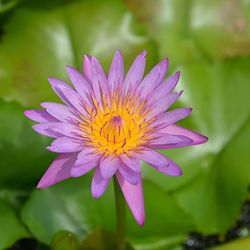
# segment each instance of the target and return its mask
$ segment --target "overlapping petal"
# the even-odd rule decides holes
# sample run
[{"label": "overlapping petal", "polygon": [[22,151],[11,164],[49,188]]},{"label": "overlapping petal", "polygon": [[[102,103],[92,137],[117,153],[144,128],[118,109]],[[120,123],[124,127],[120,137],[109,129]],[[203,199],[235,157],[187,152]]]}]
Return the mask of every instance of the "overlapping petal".
[{"label": "overlapping petal", "polygon": [[77,154],[73,153],[69,153],[65,154],[60,154],[52,163],[39,182],[37,186],[39,188],[43,189],[55,184],[61,181],[71,177],[71,169],[75,162]]}]

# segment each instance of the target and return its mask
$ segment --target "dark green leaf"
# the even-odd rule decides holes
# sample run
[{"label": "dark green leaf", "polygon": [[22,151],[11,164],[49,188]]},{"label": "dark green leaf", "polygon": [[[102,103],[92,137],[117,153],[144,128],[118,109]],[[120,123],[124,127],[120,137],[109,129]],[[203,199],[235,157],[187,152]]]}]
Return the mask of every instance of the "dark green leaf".
[{"label": "dark green leaf", "polygon": [[15,213],[15,211],[5,202],[1,199],[0,200],[0,226],[1,230],[0,243],[0,248],[1,250],[5,249],[13,244],[19,239],[23,237],[27,237],[29,235],[26,230],[21,224]]},{"label": "dark green leaf", "polygon": [[43,172],[50,163],[52,159],[52,154],[45,151],[45,145],[50,142],[47,138],[37,135],[31,128],[31,121],[30,123],[23,113],[24,109],[19,104],[11,102],[5,102],[0,99],[0,153],[1,157],[0,166],[1,171],[0,180],[0,187],[9,188],[26,188],[34,187],[39,178]]}]

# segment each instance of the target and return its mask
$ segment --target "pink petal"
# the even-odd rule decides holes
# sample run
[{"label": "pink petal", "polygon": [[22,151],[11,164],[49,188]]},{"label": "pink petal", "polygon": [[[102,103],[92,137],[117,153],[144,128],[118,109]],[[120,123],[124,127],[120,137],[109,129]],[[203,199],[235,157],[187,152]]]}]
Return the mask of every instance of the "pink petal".
[{"label": "pink petal", "polygon": [[105,158],[103,158],[101,159],[100,164],[100,170],[103,177],[103,178],[108,179],[113,176],[116,171],[119,167],[121,163],[120,162],[119,158],[114,156],[109,156]]},{"label": "pink petal", "polygon": [[153,126],[166,127],[169,125],[173,124],[182,119],[186,117],[192,112],[192,108],[178,108],[173,110],[162,114],[158,116],[156,120],[150,125]]},{"label": "pink petal", "polygon": [[70,107],[77,109],[81,114],[86,115],[88,115],[87,114],[83,106],[84,102],[85,103],[84,99],[79,96],[74,89],[62,81],[54,78],[49,78],[49,81],[52,87],[56,94],[60,97],[62,101]]},{"label": "pink petal", "polygon": [[187,146],[191,145],[193,141],[189,138],[184,136],[179,135],[163,134],[158,134],[158,137],[154,139],[152,139],[149,143],[149,147],[152,148],[162,149],[175,148]]},{"label": "pink petal", "polygon": [[136,84],[140,83],[143,77],[145,68],[146,61],[145,57],[146,53],[146,51],[143,51],[141,54],[136,57],[128,72],[124,81],[124,83],[125,93],[126,93],[128,89],[133,89],[136,85]]},{"label": "pink petal", "polygon": [[91,56],[88,55],[84,55],[83,64],[83,72],[87,79],[91,81]]},{"label": "pink petal", "polygon": [[102,100],[103,94],[107,96],[108,91],[107,86],[107,78],[103,69],[101,65],[98,60],[94,57],[92,57],[92,79],[92,87],[96,98],[99,103],[102,104]]},{"label": "pink petal", "polygon": [[47,112],[58,120],[62,122],[68,123],[72,123],[74,124],[79,122],[80,120],[79,116],[76,113],[73,109],[65,105],[57,103],[49,102],[45,102],[41,104],[42,107],[46,109]]},{"label": "pink petal", "polygon": [[187,129],[174,124],[173,124],[171,125],[170,125],[161,130],[161,132],[162,132],[174,135],[181,135],[190,138],[193,142],[189,145],[194,145],[201,144],[205,143],[208,139],[207,137],[191,130],[189,130]]},{"label": "pink petal", "polygon": [[108,81],[109,89],[110,91],[114,91],[117,87],[118,86],[123,84],[124,78],[124,67],[123,58],[121,53],[118,49],[115,53],[109,72],[108,77]]},{"label": "pink petal", "polygon": [[46,110],[26,110],[25,112],[24,110],[24,115],[30,119],[36,122],[43,123],[51,122],[55,122],[58,120],[54,118],[54,117],[49,114],[48,113]]},{"label": "pink petal", "polygon": [[75,164],[76,168],[78,166],[82,166],[87,163],[89,162],[93,162],[94,160],[94,162],[100,159],[102,155],[99,154],[95,152],[95,149],[91,147],[86,147],[78,154],[77,159]]},{"label": "pink petal", "polygon": [[147,116],[148,121],[149,120],[155,116],[161,113],[166,111],[173,103],[177,101],[177,99],[181,96],[182,92],[181,90],[180,92],[176,93],[172,93],[164,97],[160,100],[154,103],[154,105],[151,111]]},{"label": "pink petal", "polygon": [[87,79],[79,72],[74,68],[68,65],[67,67],[66,65],[66,69],[68,73],[70,80],[74,86],[74,87],[80,96],[87,102],[89,102],[89,94],[91,86]]},{"label": "pink petal", "polygon": [[140,160],[136,159],[135,157],[131,157],[125,154],[124,154],[120,156],[120,158],[125,165],[130,168],[134,171],[136,172],[140,172],[141,171],[141,167]]},{"label": "pink petal", "polygon": [[140,91],[141,97],[145,97],[146,96],[154,90],[163,80],[167,70],[168,64],[168,59],[165,59],[162,61],[153,68],[146,76],[140,84],[139,87],[138,91]]},{"label": "pink petal", "polygon": [[56,138],[64,136],[68,136],[74,138],[81,137],[82,132],[81,131],[78,127],[72,124],[68,124],[60,122],[51,122],[49,123],[37,124],[31,127],[36,131],[36,132],[49,137]]},{"label": "pink petal", "polygon": [[75,139],[68,137],[60,137],[53,141],[52,145],[46,148],[49,150],[53,152],[59,153],[63,153],[78,152],[82,150],[84,146],[84,143],[80,140]]},{"label": "pink petal", "polygon": [[138,172],[133,171],[132,169],[128,167],[124,164],[121,164],[119,167],[119,171],[120,173],[126,180],[127,181],[133,185],[137,185],[139,183],[141,176],[142,175]]},{"label": "pink petal", "polygon": [[71,176],[74,177],[79,177],[83,175],[84,175],[89,172],[97,166],[98,166],[99,162],[99,160],[94,161],[83,163],[82,166],[76,166],[74,165],[71,170]]},{"label": "pink petal", "polygon": [[116,174],[118,181],[128,205],[138,224],[142,226],[144,225],[145,214],[144,207],[144,197],[143,193],[142,180],[140,176],[140,182],[136,185],[133,185],[126,181],[122,175],[118,171]]},{"label": "pink petal", "polygon": [[70,174],[71,168],[73,165],[76,159],[77,154],[73,154],[69,153],[71,154],[60,154],[52,163],[37,185],[37,187],[41,189],[46,188],[59,182],[63,180],[71,177]]},{"label": "pink petal", "polygon": [[147,148],[145,148],[140,151],[136,153],[135,152],[136,156],[156,169],[161,172],[168,175],[174,176],[178,176],[182,175],[182,171],[178,166],[178,165],[164,155],[154,150]]},{"label": "pink petal", "polygon": [[159,84],[157,88],[154,89],[152,93],[149,93],[149,99],[150,97],[153,101],[157,101],[159,100],[165,96],[171,93],[174,89],[178,82],[180,76],[180,72],[176,72],[174,76],[171,76],[166,80],[160,84]]},{"label": "pink petal", "polygon": [[92,192],[92,196],[95,198],[99,198],[106,190],[110,179],[107,179],[103,178],[102,173],[101,175],[100,169],[101,168],[97,167],[92,180],[91,190]]}]

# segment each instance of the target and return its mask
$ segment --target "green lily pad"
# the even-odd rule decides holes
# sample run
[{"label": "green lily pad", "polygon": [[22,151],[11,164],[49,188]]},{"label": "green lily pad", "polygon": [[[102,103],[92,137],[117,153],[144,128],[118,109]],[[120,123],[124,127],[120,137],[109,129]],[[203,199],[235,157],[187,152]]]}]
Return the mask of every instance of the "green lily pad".
[{"label": "green lily pad", "polygon": [[[92,199],[90,192],[90,174],[78,179],[71,179],[45,190],[35,190],[24,207],[22,213],[22,218],[25,223],[38,240],[48,244],[55,233],[62,230],[70,231],[77,235],[80,240],[84,239],[89,233],[98,228],[110,231],[115,231],[115,210],[113,188],[111,183],[104,196],[97,200]],[[127,234],[129,239],[135,242],[139,240],[148,239],[154,237],[165,237],[187,232],[190,230],[194,230],[194,226],[188,215],[183,212],[171,195],[167,195],[160,187],[148,181],[144,181],[145,204],[146,214],[145,226],[141,227],[137,225],[129,210],[128,211]]]},{"label": "green lily pad", "polygon": [[[54,76],[62,79],[67,80],[65,67],[66,63],[75,66],[82,71],[82,60],[84,53],[92,54],[99,57],[107,70],[114,52],[119,47],[124,54],[126,59],[126,67],[130,64],[135,55],[145,49],[148,50],[149,57],[148,66],[150,67],[157,61],[156,47],[147,37],[141,26],[137,24],[130,13],[126,8],[122,1],[109,0],[104,2],[96,1],[79,1],[66,4],[58,4],[56,8],[52,2],[53,8],[35,8],[24,4],[20,7],[16,9],[4,27],[4,33],[0,47],[0,82],[5,83],[0,85],[0,96],[7,100],[14,100],[26,105],[33,105],[37,106],[41,101],[55,100],[55,95],[49,86],[47,79],[48,76]],[[47,1],[44,5],[48,5]]]},{"label": "green lily pad", "polygon": [[249,167],[249,162],[250,118],[250,103],[248,95],[250,90],[249,79],[250,78],[249,67],[250,60],[245,58],[228,61],[220,62],[213,64],[204,63],[202,64],[192,64],[182,67],[182,76],[179,88],[185,91],[180,103],[181,105],[195,107],[192,116],[181,124],[203,133],[209,137],[209,141],[206,144],[190,148],[164,151],[165,154],[173,158],[184,170],[184,175],[181,177],[166,177],[148,167],[144,167],[144,172],[147,178],[159,183],[166,191],[172,191],[177,195],[177,199],[180,205],[188,214],[192,215],[199,230],[205,233],[214,233],[223,232],[234,223],[239,213],[241,204],[246,199],[247,187],[250,182]]},{"label": "green lily pad", "polygon": [[26,189],[33,188],[43,172],[52,160],[53,154],[49,153],[44,147],[49,143],[49,139],[36,134],[31,128],[32,123],[23,115],[24,108],[18,104],[13,102],[5,102],[0,99],[0,153],[1,157],[0,166],[1,171],[0,180],[0,188],[19,188]]},{"label": "green lily pad", "polygon": [[3,250],[9,247],[13,244],[19,239],[23,237],[28,237],[29,235],[25,228],[20,222],[12,207],[5,202],[4,200],[0,199],[0,222],[1,230],[0,245],[0,249]]}]

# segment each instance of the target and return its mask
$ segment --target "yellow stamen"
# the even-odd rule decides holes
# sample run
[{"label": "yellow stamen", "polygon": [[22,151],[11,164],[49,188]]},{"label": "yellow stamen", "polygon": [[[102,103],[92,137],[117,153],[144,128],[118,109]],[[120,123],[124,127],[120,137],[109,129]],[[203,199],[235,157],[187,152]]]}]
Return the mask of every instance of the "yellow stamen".
[{"label": "yellow stamen", "polygon": [[139,147],[144,145],[149,138],[148,133],[150,131],[149,126],[149,122],[145,120],[146,112],[141,110],[146,103],[138,104],[138,100],[133,99],[135,97],[127,96],[125,100],[119,100],[119,94],[114,91],[111,103],[108,103],[107,98],[104,99],[102,109],[95,100],[95,109],[88,109],[88,113],[91,114],[91,118],[87,120],[84,120],[79,124],[83,132],[83,136],[89,138],[89,143],[96,148],[97,152],[107,155],[119,155],[125,153],[129,153],[130,150],[135,150]]}]

